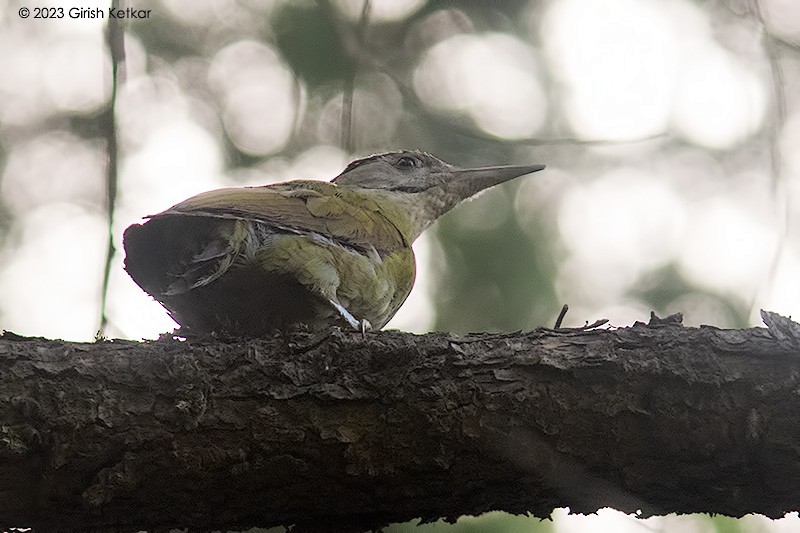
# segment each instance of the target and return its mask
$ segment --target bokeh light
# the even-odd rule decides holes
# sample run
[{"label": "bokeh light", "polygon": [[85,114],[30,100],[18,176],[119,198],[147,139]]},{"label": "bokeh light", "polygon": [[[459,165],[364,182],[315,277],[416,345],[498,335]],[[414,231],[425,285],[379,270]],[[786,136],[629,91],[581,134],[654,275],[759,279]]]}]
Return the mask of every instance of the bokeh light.
[{"label": "bokeh light", "polygon": [[221,176],[221,156],[218,144],[211,135],[192,121],[176,119],[153,132],[139,149],[129,155],[121,169],[120,182],[122,188],[120,207],[122,217],[142,206],[147,206],[148,211],[140,212],[137,218],[163,210],[193,194],[224,185]]},{"label": "bokeh light", "polygon": [[109,96],[110,82],[98,83],[98,80],[105,80],[108,75],[110,79],[110,61],[96,35],[91,38],[72,39],[49,49],[43,70],[46,93],[57,109],[67,111],[92,111],[104,103]]},{"label": "bokeh light", "polygon": [[[347,113],[350,118],[351,129],[355,143],[366,148],[387,146],[395,136],[403,113],[403,98],[395,83],[385,75],[359,77],[359,87],[353,91]],[[339,92],[325,102],[320,111],[317,126],[317,138],[322,142],[332,144],[339,142],[342,136],[342,119],[343,107],[347,101],[344,94]]]},{"label": "bokeh light", "polygon": [[530,47],[519,40],[504,34],[482,35],[456,35],[433,46],[422,59],[414,75],[414,86],[421,100],[432,107],[446,111],[465,113],[473,119],[478,127],[492,135],[511,139],[531,136],[542,127],[546,117],[547,101],[536,74],[537,64],[534,54]]},{"label": "bokeh light", "polygon": [[672,257],[681,241],[684,218],[682,203],[675,193],[663,182],[643,168],[621,168],[600,175],[587,186],[574,188],[563,201],[559,222],[562,238],[568,249],[591,263],[610,263],[612,269],[627,268],[637,270],[659,266]]},{"label": "bokeh light", "polygon": [[766,224],[749,216],[727,201],[713,199],[695,206],[689,217],[689,224],[692,230],[685,235],[685,240],[679,256],[679,264],[683,273],[690,281],[713,290],[737,292],[744,295],[752,294],[762,279],[766,279],[776,244],[776,235]]},{"label": "bokeh light", "polygon": [[758,4],[768,26],[770,30],[782,38],[795,43],[800,42],[800,6],[795,0],[760,0]]},{"label": "bokeh light", "polygon": [[761,126],[764,116],[766,101],[763,82],[754,74],[738,63],[730,53],[716,46],[704,46],[688,57],[680,79],[675,101],[674,124],[677,131],[696,144],[718,149],[728,148],[755,132]]},{"label": "bokeh light", "polygon": [[[411,15],[420,9],[427,3],[426,0],[369,0],[369,20],[376,22],[386,22],[400,20],[405,18]],[[337,7],[348,17],[353,20],[360,20],[367,0],[336,0]]]},{"label": "bokeh light", "polygon": [[696,5],[683,0],[616,0],[600,3],[583,0],[564,0],[553,3],[542,24],[546,36],[545,49],[553,70],[566,90],[565,111],[572,128],[580,137],[590,139],[634,139],[664,133],[672,126],[692,142],[714,148],[726,148],[755,132],[762,123],[766,100],[763,83],[729,52],[721,48],[713,39],[707,15]]},{"label": "bokeh light", "polygon": [[[679,67],[679,41],[692,38],[700,14],[680,1],[630,0],[611,0],[600,3],[589,0],[564,0],[552,3],[541,24],[544,35],[544,47],[551,69],[563,86],[565,94],[561,104],[573,130],[584,139],[629,139],[664,133],[668,124],[673,90],[676,84]],[[678,4],[683,9],[673,9]]]},{"label": "bokeh light", "polygon": [[299,94],[300,89],[289,70],[283,65],[279,57],[272,49],[260,42],[245,40],[230,45],[218,52],[212,60],[209,70],[209,83],[218,93],[222,101],[222,118],[228,134],[241,151],[254,155],[265,155],[280,150],[288,141],[300,109],[301,100]]},{"label": "bokeh light", "polygon": [[101,212],[87,210],[73,204],[55,203],[34,209],[17,218],[15,225],[0,256],[0,284],[2,327],[20,334],[72,339],[91,339],[96,332],[99,314],[98,300],[103,267],[105,224]]},{"label": "bokeh light", "polygon": [[26,141],[16,143],[10,152],[0,182],[0,193],[12,212],[21,216],[38,207],[56,202],[77,203],[85,206],[100,204],[104,194],[104,182],[105,154],[100,145],[91,145],[65,131],[50,131]]}]

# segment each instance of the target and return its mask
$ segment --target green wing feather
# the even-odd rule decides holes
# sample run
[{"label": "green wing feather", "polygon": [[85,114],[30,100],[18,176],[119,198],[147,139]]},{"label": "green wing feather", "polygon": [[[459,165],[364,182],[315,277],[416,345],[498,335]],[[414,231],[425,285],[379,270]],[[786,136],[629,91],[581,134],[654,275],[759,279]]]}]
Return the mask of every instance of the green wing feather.
[{"label": "green wing feather", "polygon": [[283,229],[304,233],[316,233],[351,246],[366,249],[374,247],[381,253],[386,253],[410,246],[408,240],[396,226],[382,214],[378,202],[358,190],[340,187],[332,183],[315,181],[294,181],[261,187],[227,188],[202,193],[150,218],[181,215],[235,219],[261,222]]},{"label": "green wing feather", "polygon": [[126,269],[142,288],[154,295],[173,296],[210,283],[228,271],[243,253],[252,223],[263,224],[266,232],[306,235],[332,241],[378,260],[395,252],[411,249],[404,235],[381,211],[378,203],[362,191],[317,181],[293,181],[268,186],[220,189],[199,194],[149,218],[145,224],[131,226],[125,233]]}]

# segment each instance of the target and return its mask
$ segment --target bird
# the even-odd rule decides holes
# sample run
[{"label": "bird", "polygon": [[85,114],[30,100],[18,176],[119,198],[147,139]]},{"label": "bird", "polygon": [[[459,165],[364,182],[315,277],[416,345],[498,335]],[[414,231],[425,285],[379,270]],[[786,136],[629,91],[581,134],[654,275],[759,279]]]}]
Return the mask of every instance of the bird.
[{"label": "bird", "polygon": [[356,159],[331,181],[297,180],[261,186],[224,188],[201,193],[128,227],[124,233],[125,269],[138,286],[160,303],[181,327],[177,332],[182,336],[215,334],[236,337],[257,337],[298,327],[317,332],[335,326],[362,331],[381,329],[397,312],[412,289],[416,273],[412,243],[443,214],[487,188],[544,169],[544,165],[510,165],[460,169],[422,151],[402,150]]}]

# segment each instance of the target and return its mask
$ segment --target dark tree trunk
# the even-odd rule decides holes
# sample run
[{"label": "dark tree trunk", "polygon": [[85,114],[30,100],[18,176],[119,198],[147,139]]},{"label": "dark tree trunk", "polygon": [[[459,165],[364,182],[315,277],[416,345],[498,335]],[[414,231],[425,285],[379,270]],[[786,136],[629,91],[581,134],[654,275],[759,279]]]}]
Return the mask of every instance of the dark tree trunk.
[{"label": "dark tree trunk", "polygon": [[33,526],[44,530],[73,529],[243,528],[278,524],[363,529],[415,518],[454,517],[494,510],[549,516],[553,508],[568,506],[575,512],[592,512],[603,506],[649,514],[704,512],[739,516],[753,512],[775,517],[798,508],[800,497],[800,354],[796,323],[767,314],[769,329],[723,330],[710,327],[695,329],[664,322],[615,330],[538,330],[528,334],[424,335],[384,332],[362,335],[341,332],[232,342],[164,340],[146,343],[119,341],[85,344],[3,335],[0,345],[0,526]]}]

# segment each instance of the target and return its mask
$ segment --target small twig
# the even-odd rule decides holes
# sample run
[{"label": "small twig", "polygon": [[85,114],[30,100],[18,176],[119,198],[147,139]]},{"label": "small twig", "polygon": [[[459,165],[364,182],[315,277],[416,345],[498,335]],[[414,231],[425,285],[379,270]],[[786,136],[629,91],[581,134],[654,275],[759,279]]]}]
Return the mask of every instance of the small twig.
[{"label": "small twig", "polygon": [[585,331],[593,329],[603,325],[609,322],[609,319],[599,319],[591,324],[587,322],[584,326],[567,328],[562,328],[562,323],[569,309],[568,304],[564,304],[557,318],[553,330],[572,331]]},{"label": "small twig", "polygon": [[346,77],[343,91],[341,117],[341,139],[340,144],[343,150],[348,154],[354,153],[355,146],[353,130],[354,101],[355,81],[355,72]]},{"label": "small twig", "polygon": [[[102,337],[108,323],[107,308],[107,298],[111,267],[116,250],[114,245],[113,224],[118,184],[118,156],[116,110],[117,97],[119,86],[125,80],[125,63],[124,30],[119,19],[111,17],[108,23],[106,37],[106,44],[110,52],[112,69],[110,98],[105,115],[106,122],[105,132],[107,157],[106,178],[106,202],[108,237],[101,293],[101,305],[100,320],[97,337]],[[116,11],[119,7],[119,0],[112,0],[111,7]]]},{"label": "small twig", "polygon": [[[349,74],[345,77],[344,82],[341,117],[341,146],[346,153],[351,154],[355,152],[355,134],[354,130],[355,110],[354,106],[355,80],[358,70],[356,61],[354,61],[355,66]],[[356,43],[359,48],[363,48],[366,30],[369,22],[369,16],[371,9],[371,0],[365,0],[362,9],[356,32]]]},{"label": "small twig", "polygon": [[583,326],[576,328],[570,328],[577,330],[584,331],[596,328],[605,324],[609,322],[609,319],[599,319],[597,320],[591,324],[587,324]]},{"label": "small twig", "polygon": [[554,327],[554,329],[561,329],[561,326],[564,318],[569,309],[569,308],[568,304],[564,304],[556,320]]}]

